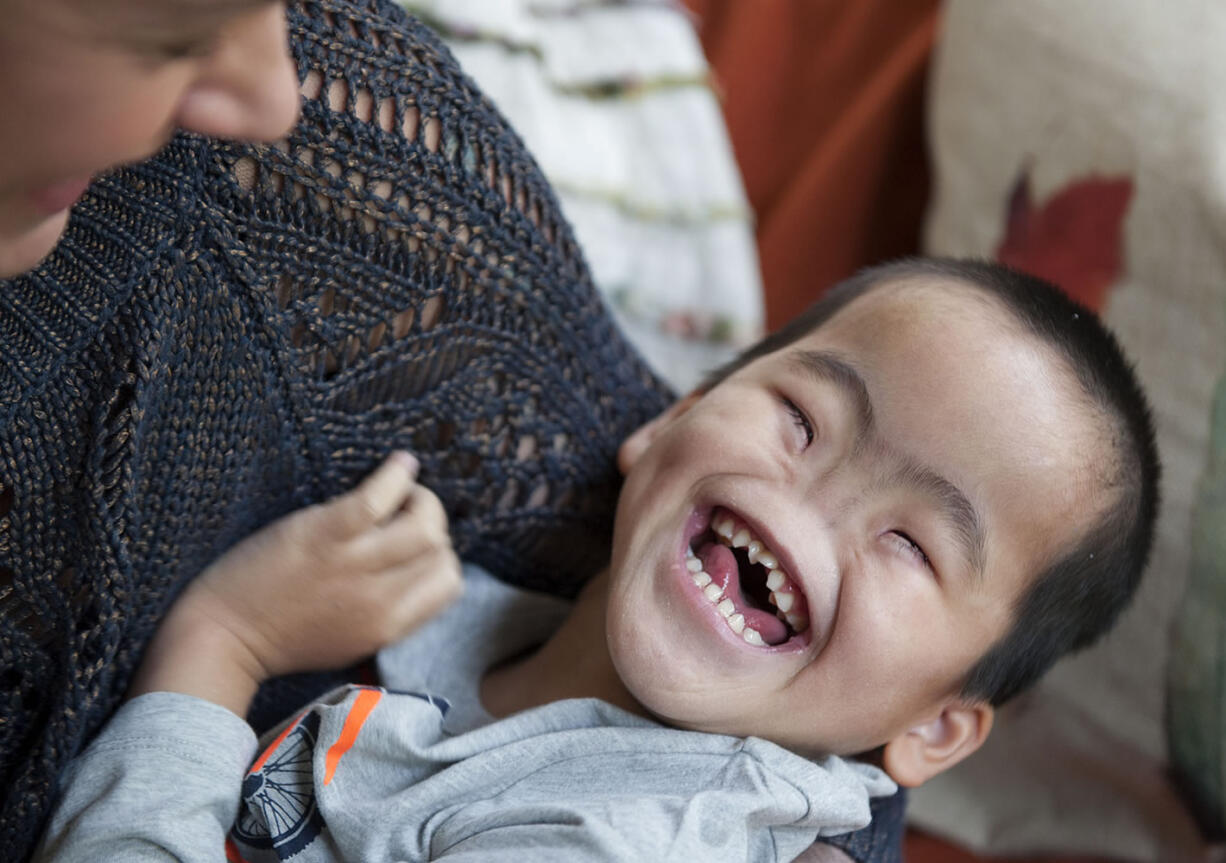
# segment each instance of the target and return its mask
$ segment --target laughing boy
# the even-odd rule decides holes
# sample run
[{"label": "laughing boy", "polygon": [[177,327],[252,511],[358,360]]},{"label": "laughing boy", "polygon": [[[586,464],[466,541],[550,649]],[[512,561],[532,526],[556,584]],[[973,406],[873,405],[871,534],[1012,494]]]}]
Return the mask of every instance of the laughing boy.
[{"label": "laughing boy", "polygon": [[[53,860],[793,860],[816,839],[867,824],[869,797],[922,782],[976,751],[989,733],[995,708],[1034,682],[1059,656],[1085,646],[1107,630],[1133,593],[1151,543],[1159,477],[1149,413],[1130,367],[1099,320],[1044,282],[980,262],[909,260],[860,273],[627,439],[618,454],[626,478],[615,519],[611,562],[571,604],[511,588],[454,559],[438,500],[414,481],[411,458],[398,454],[349,495],[293,515],[246,540],[194,582],[167,615],[122,709],[71,769],[40,854]],[[385,644],[378,657],[382,687],[345,687],[286,721],[258,754],[255,736],[242,718],[260,681],[291,670],[343,665]],[[420,625],[456,594],[463,581],[465,598]]]}]

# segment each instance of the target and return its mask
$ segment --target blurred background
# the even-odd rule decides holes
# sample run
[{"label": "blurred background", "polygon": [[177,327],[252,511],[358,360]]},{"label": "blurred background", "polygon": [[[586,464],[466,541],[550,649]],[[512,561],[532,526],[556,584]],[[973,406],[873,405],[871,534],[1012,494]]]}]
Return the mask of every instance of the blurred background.
[{"label": "blurred background", "polygon": [[665,378],[682,391],[761,332],[785,322],[838,280],[867,264],[918,252],[994,258],[1053,280],[1105,316],[1136,363],[1154,406],[1165,470],[1164,507],[1152,564],[1135,605],[1104,643],[1060,665],[1041,685],[1005,710],[983,752],[911,795],[906,860],[919,863],[1015,858],[1073,861],[1189,861],[1226,859],[1220,844],[1226,808],[1226,377],[1226,4],[1204,0],[1031,0],[1025,4],[924,0],[704,0],[589,3],[572,0],[401,0],[444,35],[464,66],[513,122],[556,187],[605,296],[627,331]]}]

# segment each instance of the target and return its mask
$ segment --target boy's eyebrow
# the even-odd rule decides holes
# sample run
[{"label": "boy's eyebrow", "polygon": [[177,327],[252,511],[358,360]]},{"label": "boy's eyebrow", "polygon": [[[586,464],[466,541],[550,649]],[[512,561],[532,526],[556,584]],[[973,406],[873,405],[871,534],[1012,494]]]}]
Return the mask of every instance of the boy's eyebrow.
[{"label": "boy's eyebrow", "polygon": [[976,510],[964,493],[953,483],[921,464],[910,462],[905,465],[900,473],[902,481],[926,496],[937,501],[944,518],[953,528],[961,552],[968,566],[973,581],[980,582],[984,568],[985,534]]},{"label": "boy's eyebrow", "polygon": [[854,435],[859,450],[876,435],[873,406],[867,386],[859,372],[836,354],[824,351],[796,350],[789,354],[790,363],[805,374],[821,383],[831,383],[836,385],[855,407],[856,423]]},{"label": "boy's eyebrow", "polygon": [[[937,502],[945,520],[953,527],[960,549],[974,580],[978,581],[983,573],[985,537],[981,519],[972,503],[956,485],[924,465],[908,460],[899,474],[899,479]],[[856,416],[855,447],[858,453],[876,437],[873,405],[867,385],[858,370],[834,353],[824,351],[794,350],[788,354],[789,364],[806,375],[820,382],[835,385],[854,407]]]}]

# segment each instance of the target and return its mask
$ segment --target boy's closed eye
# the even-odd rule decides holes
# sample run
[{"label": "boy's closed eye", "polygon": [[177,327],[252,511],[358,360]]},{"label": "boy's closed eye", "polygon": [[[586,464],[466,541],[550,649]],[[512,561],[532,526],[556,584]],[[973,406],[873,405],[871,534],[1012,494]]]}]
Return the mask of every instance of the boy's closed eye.
[{"label": "boy's closed eye", "polygon": [[906,557],[923,567],[931,573],[936,574],[932,562],[922,547],[905,531],[895,529],[887,532],[885,535],[887,539],[896,550],[899,555]]},{"label": "boy's closed eye", "polygon": [[804,440],[802,451],[813,442],[815,435],[812,423],[804,412],[788,397],[781,395],[780,399],[784,407],[790,415],[794,424],[803,436]]}]

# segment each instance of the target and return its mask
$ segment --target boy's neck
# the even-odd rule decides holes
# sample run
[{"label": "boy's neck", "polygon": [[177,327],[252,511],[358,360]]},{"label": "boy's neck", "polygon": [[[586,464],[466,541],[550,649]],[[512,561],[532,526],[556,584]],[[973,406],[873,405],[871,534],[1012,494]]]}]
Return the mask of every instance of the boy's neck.
[{"label": "boy's neck", "polygon": [[584,586],[569,614],[555,633],[537,650],[491,669],[480,682],[481,703],[489,713],[500,718],[516,712],[567,698],[596,697],[636,714],[648,715],[623,684],[614,667],[607,648],[605,617],[608,592],[608,573],[606,569]]}]

